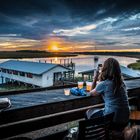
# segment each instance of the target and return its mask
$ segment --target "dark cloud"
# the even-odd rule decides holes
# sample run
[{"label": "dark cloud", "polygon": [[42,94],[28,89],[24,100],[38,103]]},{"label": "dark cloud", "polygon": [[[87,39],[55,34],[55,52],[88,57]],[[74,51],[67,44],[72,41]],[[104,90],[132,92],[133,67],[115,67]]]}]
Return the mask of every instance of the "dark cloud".
[{"label": "dark cloud", "polygon": [[[52,36],[56,36],[64,39],[69,41],[73,41],[89,42],[90,40],[95,41],[99,41],[98,44],[102,43],[108,45],[112,46],[118,44],[118,36],[134,37],[140,35],[140,30],[136,30],[135,28],[140,26],[140,15],[137,16],[138,19],[135,19],[135,15],[140,13],[140,1],[138,0],[79,0],[0,0],[0,35],[5,34],[20,34],[20,38],[25,38],[39,40]],[[86,28],[77,30],[78,27],[84,27],[92,24],[96,24],[96,28],[91,30],[86,29],[86,32],[82,31]],[[70,34],[65,34],[71,30],[75,32],[75,36]],[[57,31],[56,35],[53,31]],[[106,36],[110,39],[105,39]],[[100,42],[101,39],[105,42]],[[113,35],[115,37],[112,39]],[[107,40],[111,39],[111,41]],[[135,30],[128,30],[133,29]]]},{"label": "dark cloud", "polygon": [[46,11],[46,8],[49,12],[50,10],[50,8],[48,4],[47,3],[47,2],[44,4],[45,1],[40,2],[42,1],[40,0],[39,2],[36,0],[35,1],[31,0],[1,0],[0,8],[1,12],[7,15],[21,16],[30,15],[34,13],[36,13],[41,12],[39,13]]},{"label": "dark cloud", "polygon": [[103,42],[102,40],[101,42],[97,42],[98,45],[112,45],[112,46],[117,44],[121,42],[118,41],[114,41],[108,42],[110,41],[105,41]]},{"label": "dark cloud", "polygon": [[134,13],[139,11],[139,0],[103,0],[105,1],[101,0],[1,0],[0,5],[0,9],[1,13],[8,15],[19,16],[24,16],[38,14],[43,14],[49,16],[58,15],[62,15],[69,14],[72,18],[81,17],[86,17],[92,19],[93,17],[99,19],[97,18],[102,18],[106,16],[111,16],[115,15],[115,16],[121,13],[122,14],[127,15],[127,13]]}]

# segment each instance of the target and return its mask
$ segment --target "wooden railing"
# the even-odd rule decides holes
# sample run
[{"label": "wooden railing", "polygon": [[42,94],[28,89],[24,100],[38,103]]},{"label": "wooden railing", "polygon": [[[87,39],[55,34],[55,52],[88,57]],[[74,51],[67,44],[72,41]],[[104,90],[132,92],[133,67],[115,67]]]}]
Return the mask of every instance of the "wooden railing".
[{"label": "wooden railing", "polygon": [[[85,117],[85,114],[86,110],[95,107],[100,108],[104,106],[104,104],[103,103],[99,104],[91,106],[83,107],[75,109],[62,112],[54,113],[55,114],[45,115],[28,119],[16,121],[15,122],[7,123],[0,125],[0,139],[1,139],[22,134],[33,131],[48,127],[53,126],[64,123],[76,120],[81,119]],[[138,97],[132,97],[128,99],[131,105],[132,102],[132,104],[138,100]]]},{"label": "wooden railing", "polygon": [[[88,97],[84,97],[68,100],[57,102],[47,103],[39,105],[22,108],[18,108],[5,111],[0,113],[0,139],[2,139],[22,134],[36,130],[38,130],[59,124],[65,123],[84,118],[86,110],[93,107],[102,107],[104,106],[103,101],[100,96],[96,97],[93,98],[89,96]],[[136,105],[140,111],[140,89],[139,82],[138,80],[135,84],[133,80],[132,82],[133,85],[131,85],[131,83],[128,83],[128,91],[129,101],[130,105]],[[135,85],[138,85],[136,86],[132,86]]]}]

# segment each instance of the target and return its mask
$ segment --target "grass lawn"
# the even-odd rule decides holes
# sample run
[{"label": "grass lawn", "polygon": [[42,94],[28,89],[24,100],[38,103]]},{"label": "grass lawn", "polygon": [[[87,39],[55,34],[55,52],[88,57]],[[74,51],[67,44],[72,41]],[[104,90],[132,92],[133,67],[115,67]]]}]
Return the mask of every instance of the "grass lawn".
[{"label": "grass lawn", "polygon": [[20,85],[16,85],[6,84],[5,85],[1,85],[0,88],[0,92],[9,91],[13,91],[17,90],[15,91],[20,90],[24,90],[31,89],[33,87],[29,87],[22,85],[18,86]]},{"label": "grass lawn", "polygon": [[128,67],[136,70],[140,70],[140,61],[135,62],[137,63],[132,63],[128,65]]}]

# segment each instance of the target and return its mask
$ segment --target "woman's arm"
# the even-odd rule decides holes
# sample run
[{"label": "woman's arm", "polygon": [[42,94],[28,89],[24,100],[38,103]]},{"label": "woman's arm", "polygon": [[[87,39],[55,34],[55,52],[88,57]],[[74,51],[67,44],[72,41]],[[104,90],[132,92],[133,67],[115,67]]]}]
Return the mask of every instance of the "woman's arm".
[{"label": "woman's arm", "polygon": [[99,74],[100,76],[99,68],[101,71],[101,65],[102,64],[98,65],[97,70],[95,72],[93,79],[92,87],[90,93],[88,93],[92,96],[96,96],[101,95],[102,92],[103,94],[104,89],[104,85],[105,84],[101,83],[97,85],[97,81],[99,81]]},{"label": "woman's arm", "polygon": [[89,92],[90,96],[96,96],[100,95],[95,89],[95,88]]},{"label": "woman's arm", "polygon": [[97,69],[93,78],[92,88],[93,90],[96,86],[98,80],[99,74],[99,70]]},{"label": "woman's arm", "polygon": [[99,70],[97,69],[93,78],[92,89],[89,94],[91,95],[89,96],[95,96],[99,95],[95,89],[95,87],[96,87],[99,75]]}]

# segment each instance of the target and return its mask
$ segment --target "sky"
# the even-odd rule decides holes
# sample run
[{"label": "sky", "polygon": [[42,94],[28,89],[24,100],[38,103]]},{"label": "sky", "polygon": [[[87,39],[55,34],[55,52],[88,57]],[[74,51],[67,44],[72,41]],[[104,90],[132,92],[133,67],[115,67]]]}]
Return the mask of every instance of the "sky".
[{"label": "sky", "polygon": [[70,52],[80,51],[81,52],[87,51],[108,50],[117,50],[122,51],[126,50],[131,51],[140,51],[140,0],[0,0],[0,51],[30,50],[41,50],[61,52],[65,51]]}]

